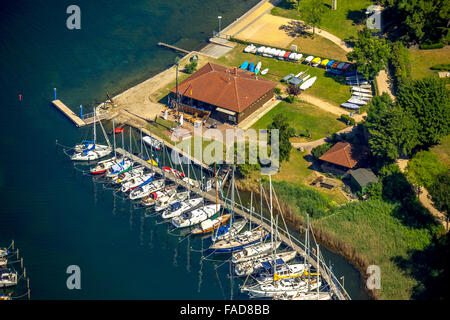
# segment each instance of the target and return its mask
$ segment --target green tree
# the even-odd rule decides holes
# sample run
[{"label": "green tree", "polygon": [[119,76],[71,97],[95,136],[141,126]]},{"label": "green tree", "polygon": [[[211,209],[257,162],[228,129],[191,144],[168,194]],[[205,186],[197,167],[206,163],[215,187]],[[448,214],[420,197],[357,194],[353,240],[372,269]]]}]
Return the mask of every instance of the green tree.
[{"label": "green tree", "polygon": [[407,44],[416,43],[431,42],[435,43],[441,41],[448,33],[448,24],[450,9],[450,2],[446,0],[385,0],[385,4],[392,20],[394,29],[392,33],[400,34],[400,38]]},{"label": "green tree", "polygon": [[194,60],[188,64],[186,64],[185,69],[186,73],[192,74],[192,73],[196,71],[197,67],[197,62],[198,61]]},{"label": "green tree", "polygon": [[438,158],[435,154],[429,151],[420,151],[409,161],[406,169],[407,171],[407,176],[409,180],[416,185],[423,186],[428,189],[433,183],[436,177],[441,173],[446,171],[446,166],[441,163]]},{"label": "green tree", "polygon": [[441,138],[450,133],[450,112],[449,91],[446,87],[445,81],[435,78],[426,78],[416,81],[405,83],[399,88],[397,98],[397,104],[404,110],[417,120],[418,139],[421,147],[426,148],[439,143]]},{"label": "green tree", "polygon": [[379,71],[385,69],[390,58],[391,52],[391,48],[386,39],[382,39],[372,36],[371,32],[366,28],[358,32],[358,38],[353,51],[347,54],[347,57],[351,60],[356,62],[357,71],[362,74],[368,79],[373,79],[377,75]]},{"label": "green tree", "polygon": [[333,143],[327,143],[323,144],[313,148],[311,151],[312,156],[316,159],[318,159],[330,149],[333,145]]},{"label": "green tree", "polygon": [[396,106],[387,94],[374,98],[368,111],[368,116],[366,124],[369,134],[369,146],[371,151],[374,156],[384,161],[393,162],[401,155],[405,156],[410,155],[412,151],[418,144],[418,136],[416,121],[408,112]]},{"label": "green tree", "polygon": [[290,156],[290,152],[292,148],[292,146],[289,139],[295,135],[295,131],[291,126],[290,128],[288,120],[285,115],[280,113],[274,116],[273,121],[269,126],[269,130],[275,129],[279,129],[279,154],[280,160],[279,158],[280,163],[283,161],[289,161]]},{"label": "green tree", "polygon": [[313,34],[312,36],[314,39],[315,33],[315,28],[321,27],[322,17],[325,12],[327,8],[326,8],[324,0],[312,0],[307,2],[306,2],[304,7],[301,13],[301,17],[304,21],[306,25],[311,26],[312,26],[313,30]]},{"label": "green tree", "polygon": [[370,183],[366,188],[365,194],[370,198],[373,199],[382,199],[383,189],[382,183],[380,182],[376,182],[378,183]]},{"label": "green tree", "polygon": [[449,197],[450,191],[450,170],[445,170],[436,176],[433,182],[427,190],[428,190],[430,194],[436,208],[440,211],[444,213],[448,216],[450,211],[450,195]]}]

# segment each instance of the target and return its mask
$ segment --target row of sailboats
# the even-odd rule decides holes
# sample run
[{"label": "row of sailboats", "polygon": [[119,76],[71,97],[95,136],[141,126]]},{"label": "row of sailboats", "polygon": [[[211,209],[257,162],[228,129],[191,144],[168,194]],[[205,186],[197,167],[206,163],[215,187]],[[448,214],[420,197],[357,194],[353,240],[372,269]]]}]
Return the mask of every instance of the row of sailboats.
[{"label": "row of sailboats", "polygon": [[[318,270],[311,270],[311,266],[306,257],[309,253],[306,248],[303,263],[287,264],[296,258],[297,252],[293,250],[279,251],[282,243],[278,238],[278,218],[276,222],[277,227],[275,232],[272,199],[272,186],[270,177],[270,214],[271,230],[266,230],[262,223],[262,185],[261,189],[261,224],[255,226],[246,219],[235,219],[235,180],[233,167],[231,183],[231,202],[224,196],[221,188],[222,198],[226,200],[223,207],[218,201],[218,191],[217,170],[215,173],[216,199],[215,203],[207,203],[202,196],[191,196],[191,186],[196,184],[195,180],[190,179],[190,174],[186,177],[180,172],[168,167],[162,167],[158,159],[156,163],[161,169],[162,176],[124,157],[117,157],[115,150],[115,135],[114,137],[114,156],[109,159],[98,162],[90,171],[93,175],[102,175],[108,183],[147,210],[153,211],[175,229],[189,229],[190,235],[210,235],[211,245],[204,251],[209,254],[231,254],[230,260],[234,267],[234,274],[239,277],[248,277],[240,291],[246,292],[252,297],[262,298],[291,299],[330,299],[331,295],[325,289],[324,282]],[[96,148],[113,151],[105,134],[108,146],[100,147],[96,142],[96,133],[94,120],[94,142],[75,146],[75,153],[71,160],[90,160],[88,154],[96,153],[99,160],[102,155]],[[181,187],[180,182],[167,183],[165,174],[170,174],[186,182],[187,188]],[[150,147],[155,150],[157,144],[145,142]],[[254,213],[251,196],[250,217]],[[143,157],[142,146],[143,140],[141,135],[141,154]],[[249,230],[244,230],[245,225],[249,225]],[[147,161],[154,164],[154,159]]]}]

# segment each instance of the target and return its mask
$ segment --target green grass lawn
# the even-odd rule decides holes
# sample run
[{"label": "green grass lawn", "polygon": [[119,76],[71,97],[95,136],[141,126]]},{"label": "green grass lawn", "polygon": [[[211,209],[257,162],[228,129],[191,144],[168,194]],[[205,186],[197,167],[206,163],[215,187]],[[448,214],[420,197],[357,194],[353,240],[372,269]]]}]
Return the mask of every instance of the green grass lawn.
[{"label": "green grass lawn", "polygon": [[304,64],[278,60],[243,52],[245,45],[238,45],[226,55],[217,60],[217,63],[228,66],[239,66],[245,61],[253,62],[256,65],[260,60],[262,64],[262,69],[269,68],[267,75],[259,75],[259,77],[276,82],[278,82],[285,76],[291,73],[296,74],[302,71],[305,71],[312,76],[317,76],[317,80],[312,87],[305,92],[318,97],[335,105],[340,105],[351,97],[349,86],[345,85],[345,81],[340,77],[326,73],[324,69],[311,67]]},{"label": "green grass lawn", "polygon": [[432,152],[436,154],[441,162],[449,168],[450,168],[450,134],[442,139],[440,144],[432,148],[431,149]]},{"label": "green grass lawn", "polygon": [[410,250],[423,250],[431,241],[430,232],[426,229],[416,229],[405,226],[395,216],[396,205],[379,200],[371,200],[366,202],[349,203],[344,206],[330,210],[328,217],[312,221],[313,228],[320,229],[330,234],[334,237],[346,243],[367,259],[369,263],[379,266],[381,270],[381,288],[378,292],[380,299],[410,299],[413,287],[419,282],[401,269],[395,260],[399,259],[407,259]]},{"label": "green grass lawn", "polygon": [[[307,128],[310,131],[312,139],[310,140],[316,140],[325,137],[346,127],[346,125],[340,121],[338,121],[336,116],[308,103],[296,99],[293,104],[283,101],[281,102],[256,122],[252,127],[254,129],[266,129],[272,122],[273,117],[277,114],[284,114],[289,120],[290,126],[295,129],[297,134],[306,133]],[[304,141],[308,141],[305,138]]]},{"label": "green grass lawn", "polygon": [[[322,18],[321,28],[335,35],[344,40],[352,37],[356,37],[358,31],[363,27],[360,23],[365,20],[365,10],[369,5],[373,4],[373,1],[367,0],[337,0],[337,10],[331,10],[331,1],[327,1],[327,8]],[[297,6],[293,9],[286,9],[286,2],[283,0],[277,6],[272,9],[271,14],[281,16],[293,19],[302,20],[301,15],[302,8],[304,8],[306,3],[313,0],[304,0],[300,1],[300,16],[297,11]]]},{"label": "green grass lawn", "polygon": [[450,47],[448,46],[441,49],[426,50],[414,49],[410,49],[411,71],[411,76],[413,80],[420,79],[426,77],[438,77],[438,71],[429,69],[434,65],[439,64],[450,63]]},{"label": "green grass lawn", "polygon": [[307,53],[307,54],[321,57],[325,57],[329,59],[333,59],[337,61],[348,62],[347,56],[345,51],[340,47],[331,41],[325,38],[319,36],[313,37],[306,35],[296,37],[289,46],[293,45],[297,45],[298,52]]}]

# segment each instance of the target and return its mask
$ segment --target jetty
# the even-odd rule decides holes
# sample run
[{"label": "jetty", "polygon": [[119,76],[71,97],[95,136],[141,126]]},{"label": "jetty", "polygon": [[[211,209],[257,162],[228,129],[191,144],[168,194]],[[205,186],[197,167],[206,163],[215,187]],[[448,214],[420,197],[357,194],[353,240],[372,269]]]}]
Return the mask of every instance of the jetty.
[{"label": "jetty", "polygon": [[160,46],[163,46],[173,50],[188,54],[190,53],[190,51],[171,45],[170,45],[162,42],[158,42],[159,47]]},{"label": "jetty", "polygon": [[[304,244],[297,239],[292,237],[285,231],[279,228],[278,229],[280,239],[294,250],[301,256],[305,257],[308,261],[321,275],[330,287],[331,292],[336,299],[341,300],[351,300],[350,296],[339,282],[323,260],[319,258],[319,265],[317,262],[317,258],[314,253],[306,254]],[[128,152],[121,148],[117,148],[116,152],[149,169],[153,170],[157,173],[174,182],[188,189],[188,183],[174,176],[174,175],[162,172],[161,168],[154,166],[146,161]],[[270,232],[270,221],[266,218],[261,219],[254,215],[250,215],[250,211],[236,203],[234,205],[234,212],[238,215],[243,217],[255,224],[260,226]],[[211,190],[207,192],[196,187],[190,186],[190,190],[195,193],[214,203],[216,202],[215,190]],[[228,198],[222,199],[219,196],[218,203],[225,207],[229,207],[233,204]]]},{"label": "jetty", "polygon": [[[68,107],[61,101],[58,99],[52,101],[53,106],[54,106],[58,109],[78,127],[83,127],[87,125],[92,124],[94,120],[94,113],[89,113],[81,116],[83,117],[81,118],[77,115]],[[102,120],[108,117],[108,115],[105,111],[104,113],[100,113],[96,115],[96,121]]]}]

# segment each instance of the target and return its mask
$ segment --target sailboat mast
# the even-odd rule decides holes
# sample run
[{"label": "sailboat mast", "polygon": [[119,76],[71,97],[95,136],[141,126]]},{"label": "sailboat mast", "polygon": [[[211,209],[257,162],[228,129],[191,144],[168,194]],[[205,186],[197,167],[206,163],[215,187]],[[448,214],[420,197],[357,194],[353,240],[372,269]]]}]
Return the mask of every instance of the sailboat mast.
[{"label": "sailboat mast", "polygon": [[[251,191],[250,207],[250,221],[251,219],[251,218],[253,210],[253,191]],[[250,222],[249,227],[249,231],[253,230],[252,229],[252,225],[251,227],[252,224]]]},{"label": "sailboat mast", "polygon": [[317,248],[317,271],[316,269],[317,277],[317,299],[319,299],[319,270],[320,270],[319,263],[320,262],[319,259],[319,244],[316,244]]},{"label": "sailboat mast", "polygon": [[276,260],[274,247],[273,238],[273,213],[272,194],[272,190],[271,175],[269,175],[269,184],[270,202],[270,211],[271,229],[270,234],[272,251],[273,255],[273,272],[275,278],[276,270]]},{"label": "sailboat mast", "polygon": [[[310,248],[309,237],[309,213],[307,216],[307,257],[309,257]],[[310,292],[310,265],[309,261],[307,265],[308,269],[308,292]]]},{"label": "sailboat mast", "polygon": [[[189,158],[188,159],[188,199],[190,199],[190,186],[191,182],[190,177],[190,166],[191,162]],[[188,155],[190,155],[190,144],[188,147]]]},{"label": "sailboat mast", "polygon": [[218,185],[217,172],[216,163],[214,163],[215,177],[216,197],[216,213],[218,210]]},{"label": "sailboat mast", "polygon": [[113,136],[114,152],[114,156],[116,159],[116,146],[115,131],[115,122],[113,118],[112,122],[113,126]]},{"label": "sailboat mast", "polygon": [[234,206],[234,193],[235,189],[234,191],[235,185],[235,165],[233,165],[232,172],[232,193],[231,197],[232,205],[232,211],[233,213],[235,209]]},{"label": "sailboat mast", "polygon": [[94,125],[94,147],[96,143],[96,110],[94,106],[94,123],[93,121]]}]

